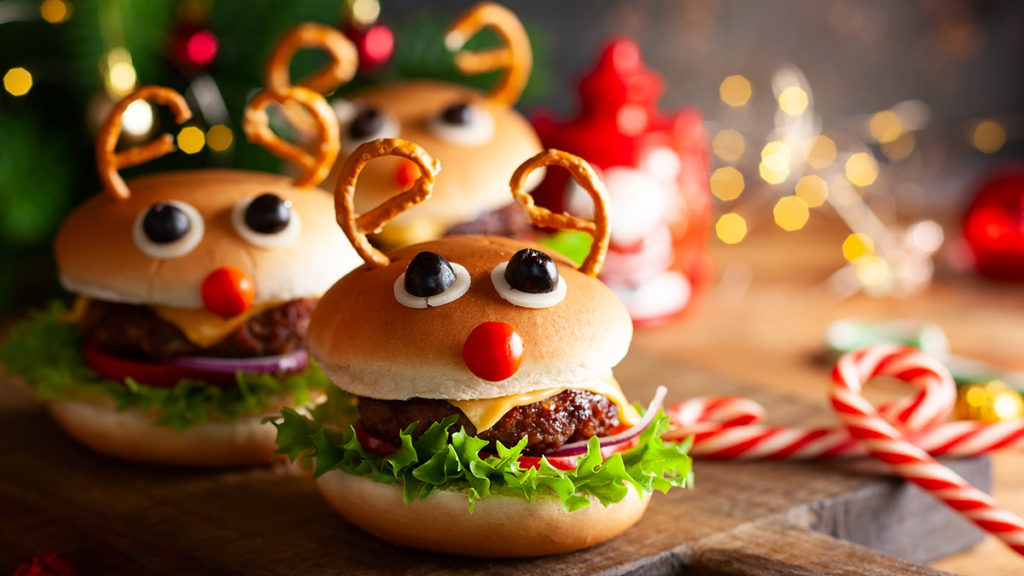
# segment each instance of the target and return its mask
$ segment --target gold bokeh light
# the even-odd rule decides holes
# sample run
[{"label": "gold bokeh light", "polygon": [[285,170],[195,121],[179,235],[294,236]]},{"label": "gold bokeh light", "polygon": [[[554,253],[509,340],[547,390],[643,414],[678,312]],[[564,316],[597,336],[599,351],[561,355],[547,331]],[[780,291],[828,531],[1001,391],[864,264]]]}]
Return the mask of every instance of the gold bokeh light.
[{"label": "gold bokeh light", "polygon": [[229,126],[218,124],[211,127],[206,134],[206,141],[208,146],[213,150],[219,152],[227,150],[233,143],[233,133]]},{"label": "gold bokeh light", "polygon": [[723,242],[727,244],[736,244],[742,241],[745,237],[747,233],[747,225],[745,219],[737,213],[728,213],[721,216],[716,223],[715,229],[717,237]]},{"label": "gold bokeh light", "polygon": [[773,212],[775,223],[784,230],[789,231],[796,231],[802,229],[806,224],[809,218],[809,212],[808,205],[800,198],[796,196],[786,196],[778,200],[774,207]]},{"label": "gold bokeh light", "polygon": [[179,149],[187,154],[195,154],[201,151],[206,146],[206,140],[204,132],[199,128],[195,126],[187,126],[180,131],[177,138],[177,145]]},{"label": "gold bokeh light", "polygon": [[710,188],[713,195],[721,200],[726,201],[734,200],[740,196],[745,187],[745,182],[742,173],[732,167],[727,166],[716,169],[710,178]]},{"label": "gold bokeh light", "polygon": [[809,104],[809,99],[807,94],[804,90],[797,86],[791,86],[782,90],[778,98],[778,104],[781,110],[787,114],[793,116],[801,114],[806,110]]},{"label": "gold bokeh light", "polygon": [[13,96],[22,96],[28,93],[31,89],[33,85],[33,76],[26,68],[20,67],[8,69],[3,78],[4,89]]},{"label": "gold bokeh light", "polygon": [[752,95],[752,87],[750,81],[742,75],[730,75],[723,80],[719,88],[719,94],[722,101],[732,107],[737,107],[742,106],[748,103]]},{"label": "gold bokeh light", "polygon": [[847,236],[842,245],[842,250],[844,258],[850,262],[854,262],[861,258],[874,255],[874,243],[870,236],[863,233],[854,233]]},{"label": "gold bokeh light", "polygon": [[726,129],[718,132],[713,139],[712,144],[712,150],[717,157],[728,162],[734,162],[742,156],[745,150],[745,139],[742,134],[735,130],[731,129]]},{"label": "gold bokeh light", "polygon": [[821,206],[828,199],[828,184],[824,179],[817,175],[811,175],[803,176],[797,183],[795,189],[796,195],[804,201],[808,207],[813,208]]},{"label": "gold bokeh light", "polygon": [[844,169],[845,175],[848,181],[853,185],[863,187],[868,186],[874,183],[878,176],[878,165],[875,159],[868,153],[860,152],[851,155],[845,164]]},{"label": "gold bokeh light", "polygon": [[880,112],[873,114],[869,122],[869,130],[872,137],[880,143],[886,143],[895,141],[903,134],[904,130],[901,120],[897,114],[891,110],[885,110]]},{"label": "gold bokeh light", "polygon": [[825,168],[833,163],[837,154],[837,150],[835,142],[827,136],[823,135],[819,135],[813,139],[806,157],[807,163],[813,167],[819,169]]},{"label": "gold bokeh light", "polygon": [[971,135],[971,142],[974,147],[980,151],[989,154],[997,152],[1002,148],[1006,141],[1006,130],[1000,123],[990,120],[985,120],[978,123]]},{"label": "gold bokeh light", "polygon": [[59,24],[67,21],[71,17],[72,9],[71,4],[64,0],[44,0],[40,5],[40,15],[45,21],[51,24]]}]

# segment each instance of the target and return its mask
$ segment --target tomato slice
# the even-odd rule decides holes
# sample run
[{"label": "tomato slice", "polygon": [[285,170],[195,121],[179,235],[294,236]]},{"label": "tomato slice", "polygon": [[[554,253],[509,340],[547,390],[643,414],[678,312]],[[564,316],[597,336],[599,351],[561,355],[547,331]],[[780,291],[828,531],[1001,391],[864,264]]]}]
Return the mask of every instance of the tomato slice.
[{"label": "tomato slice", "polygon": [[192,378],[214,385],[226,387],[236,385],[234,374],[208,373],[169,365],[144,362],[112,356],[96,346],[86,345],[84,351],[84,362],[92,370],[102,376],[121,382],[130,377],[140,384],[155,387],[175,387],[181,379]]}]

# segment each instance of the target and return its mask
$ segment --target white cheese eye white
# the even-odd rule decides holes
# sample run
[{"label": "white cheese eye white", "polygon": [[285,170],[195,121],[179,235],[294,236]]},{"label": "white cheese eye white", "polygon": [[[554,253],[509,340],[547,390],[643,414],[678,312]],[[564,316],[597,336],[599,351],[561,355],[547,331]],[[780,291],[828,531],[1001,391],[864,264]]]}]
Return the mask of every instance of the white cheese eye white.
[{"label": "white cheese eye white", "polygon": [[528,308],[546,308],[556,305],[564,299],[567,292],[567,284],[558,272],[556,263],[547,255],[534,249],[523,249],[518,252],[507,262],[503,262],[492,269],[491,278],[497,292],[505,300],[515,305]]},{"label": "white cheese eye white", "polygon": [[159,259],[170,259],[184,256],[193,250],[201,241],[205,231],[204,221],[200,213],[192,206],[186,203],[174,200],[170,200],[156,203],[138,215],[134,223],[132,233],[134,243],[142,252],[151,257]]},{"label": "white cheese eye white", "polygon": [[394,292],[396,300],[407,307],[420,309],[440,306],[458,299],[468,291],[470,284],[469,272],[461,265],[450,262],[437,253],[424,251],[417,254],[406,268],[406,272],[398,277],[394,285]]},{"label": "white cheese eye white", "polygon": [[265,248],[280,248],[291,244],[298,239],[301,229],[301,220],[298,213],[293,210],[291,202],[271,193],[267,193],[240,201],[232,210],[232,221],[237,233],[249,243]]},{"label": "white cheese eye white", "polygon": [[394,138],[399,136],[400,127],[397,121],[389,115],[372,105],[353,103],[343,100],[335,100],[332,105],[339,119],[342,148],[342,153],[349,154],[361,144],[381,138]]},{"label": "white cheese eye white", "polygon": [[491,140],[494,135],[495,127],[493,118],[488,111],[477,105],[466,103],[457,103],[447,107],[429,121],[428,126],[432,133],[441,140],[457,145],[469,147],[481,145]]}]

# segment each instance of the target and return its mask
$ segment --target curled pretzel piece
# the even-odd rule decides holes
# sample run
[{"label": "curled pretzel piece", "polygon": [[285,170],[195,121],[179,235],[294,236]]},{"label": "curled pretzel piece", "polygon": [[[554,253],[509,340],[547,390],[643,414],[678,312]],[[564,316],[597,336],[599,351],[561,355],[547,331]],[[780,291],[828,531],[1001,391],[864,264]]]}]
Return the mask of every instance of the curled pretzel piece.
[{"label": "curled pretzel piece", "polygon": [[[521,23],[511,11],[504,7],[490,2],[482,2],[470,8],[455,21],[446,34],[445,43],[449,50],[456,51],[455,64],[462,73],[472,75],[498,70],[505,70],[503,75],[489,97],[495,103],[511,106],[518,100],[526,85],[532,66],[532,52],[527,34]],[[461,50],[467,41],[484,27],[490,27],[499,35],[505,45],[500,48],[474,53]]]},{"label": "curled pretzel piece", "polygon": [[192,117],[192,113],[185,100],[180,94],[168,88],[157,86],[145,86],[130,94],[115,105],[98,132],[96,149],[97,167],[100,179],[106,191],[118,199],[126,199],[130,197],[130,190],[118,171],[122,168],[136,166],[172,152],[176,149],[172,135],[167,133],[141,146],[130,148],[119,152],[115,151],[122,130],[122,116],[129,106],[136,101],[142,100],[161,104],[171,109],[175,120],[179,124],[186,122]]},{"label": "curled pretzel piece", "polygon": [[[432,193],[436,174],[440,171],[440,163],[419,146],[403,139],[381,139],[361,144],[346,160],[343,166],[335,194],[335,209],[338,223],[356,250],[369,268],[388,266],[389,258],[370,244],[365,234],[379,232],[387,223],[398,215],[430,197]],[[420,175],[410,188],[394,196],[365,214],[356,216],[354,206],[355,189],[359,174],[369,161],[384,156],[399,156],[411,160],[418,166]]]},{"label": "curled pretzel piece", "polygon": [[[541,227],[576,230],[589,233],[593,238],[590,251],[578,270],[590,276],[597,276],[602,268],[607,252],[610,240],[610,228],[607,210],[607,192],[603,183],[585,160],[569,153],[549,149],[534,156],[522,164],[513,174],[510,185],[513,197],[518,206],[523,210],[534,225]],[[556,214],[547,209],[536,205],[532,196],[525,191],[526,179],[534,169],[551,165],[558,165],[568,170],[576,182],[589,193],[594,203],[594,221],[585,220],[566,213]]]},{"label": "curled pretzel piece", "polygon": [[265,81],[268,88],[279,92],[293,85],[290,75],[290,64],[297,51],[303,48],[319,49],[327,53],[329,61],[323,68],[294,84],[302,86],[321,94],[329,93],[350,80],[355,74],[358,63],[358,53],[353,43],[334,27],[317,23],[303,23],[289,30],[274,46],[265,68]]},{"label": "curled pretzel piece", "polygon": [[[248,140],[263,146],[274,155],[292,162],[301,167],[304,172],[295,180],[294,185],[301,188],[309,188],[317,185],[327,177],[340,151],[340,140],[337,119],[331,106],[319,94],[303,87],[296,86],[286,88],[280,91],[265,90],[256,95],[246,108],[243,126]],[[272,102],[286,105],[290,103],[300,104],[311,113],[318,137],[318,142],[312,154],[295,145],[283,140],[271,130],[266,109]]]}]

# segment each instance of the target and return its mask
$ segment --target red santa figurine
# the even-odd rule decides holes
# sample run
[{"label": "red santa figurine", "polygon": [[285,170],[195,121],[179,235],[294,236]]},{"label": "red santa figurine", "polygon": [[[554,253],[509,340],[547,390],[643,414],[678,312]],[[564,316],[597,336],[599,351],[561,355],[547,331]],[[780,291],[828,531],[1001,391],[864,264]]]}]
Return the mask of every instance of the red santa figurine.
[{"label": "red santa figurine", "polygon": [[[604,49],[596,68],[579,83],[582,110],[577,118],[562,123],[543,113],[533,119],[544,146],[571,152],[588,160],[602,176],[610,196],[612,220],[611,246],[600,278],[618,295],[637,324],[658,323],[682,313],[692,304],[694,297],[711,278],[713,269],[707,243],[712,219],[702,114],[691,107],[669,114],[658,112],[656,104],[663,90],[662,78],[644,66],[638,46],[629,39],[615,39]],[[587,196],[561,171],[552,171],[534,194],[538,202],[558,211],[565,210],[585,216],[590,209]]]}]

